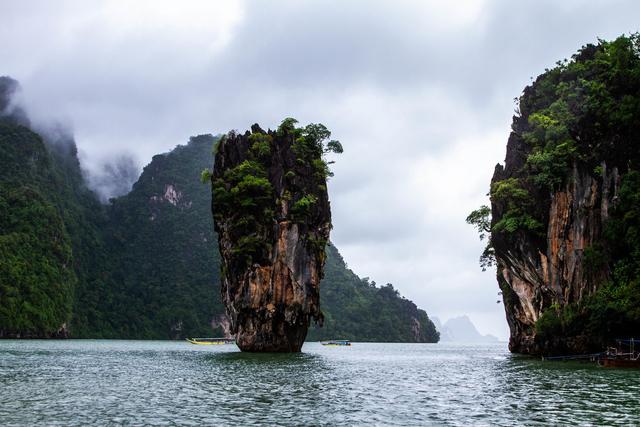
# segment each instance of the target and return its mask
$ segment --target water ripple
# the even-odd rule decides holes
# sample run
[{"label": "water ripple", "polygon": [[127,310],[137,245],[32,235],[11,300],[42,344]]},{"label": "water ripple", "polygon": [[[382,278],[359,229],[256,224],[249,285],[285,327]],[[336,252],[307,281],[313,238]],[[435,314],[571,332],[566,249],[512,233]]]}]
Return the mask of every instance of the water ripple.
[{"label": "water ripple", "polygon": [[162,425],[240,424],[245,425],[343,425],[366,424],[395,425],[621,425],[636,424],[640,416],[640,371],[600,369],[592,365],[547,362],[510,355],[503,345],[474,346],[414,344],[376,344],[356,343],[351,348],[323,347],[316,343],[306,343],[301,354],[242,354],[233,346],[200,347],[180,342],[71,340],[67,341],[0,341],[0,425],[155,424]]}]

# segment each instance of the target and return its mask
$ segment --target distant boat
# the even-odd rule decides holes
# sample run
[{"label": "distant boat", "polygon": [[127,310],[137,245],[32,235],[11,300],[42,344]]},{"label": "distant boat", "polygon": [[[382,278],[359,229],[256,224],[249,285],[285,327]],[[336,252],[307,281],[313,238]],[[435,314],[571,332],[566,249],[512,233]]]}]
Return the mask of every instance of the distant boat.
[{"label": "distant boat", "polygon": [[189,343],[199,345],[217,345],[234,344],[236,339],[220,338],[185,338]]},{"label": "distant boat", "polygon": [[324,346],[351,346],[351,342],[348,340],[332,340],[330,341],[326,341],[320,343]]},{"label": "distant boat", "polygon": [[640,340],[632,338],[630,339],[616,339],[617,347],[608,347],[605,352],[598,353],[580,354],[573,355],[551,356],[543,357],[542,360],[551,361],[585,361],[596,362],[598,366],[606,367],[627,368],[640,368],[640,352],[635,349],[636,344],[640,344]]},{"label": "distant boat", "polygon": [[640,343],[640,341],[632,338],[623,340],[623,339],[616,340],[618,346],[608,348],[606,352],[600,357],[597,359],[598,365],[605,367],[634,368],[640,368],[640,352],[635,350],[635,345]]}]

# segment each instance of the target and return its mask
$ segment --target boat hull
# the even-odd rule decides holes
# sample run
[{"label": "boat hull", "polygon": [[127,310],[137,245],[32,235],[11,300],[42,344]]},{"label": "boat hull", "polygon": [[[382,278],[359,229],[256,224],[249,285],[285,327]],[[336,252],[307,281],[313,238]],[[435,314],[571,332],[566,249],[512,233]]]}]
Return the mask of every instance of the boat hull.
[{"label": "boat hull", "polygon": [[322,342],[320,343],[324,346],[351,346],[351,342],[347,340],[339,340],[335,341]]},{"label": "boat hull", "polygon": [[233,340],[225,339],[218,339],[220,340],[212,339],[200,339],[188,338],[185,340],[192,344],[197,345],[218,345],[233,344],[234,342]]},{"label": "boat hull", "polygon": [[603,358],[599,360],[599,364],[604,367],[623,368],[640,368],[640,360],[621,359],[609,358]]}]

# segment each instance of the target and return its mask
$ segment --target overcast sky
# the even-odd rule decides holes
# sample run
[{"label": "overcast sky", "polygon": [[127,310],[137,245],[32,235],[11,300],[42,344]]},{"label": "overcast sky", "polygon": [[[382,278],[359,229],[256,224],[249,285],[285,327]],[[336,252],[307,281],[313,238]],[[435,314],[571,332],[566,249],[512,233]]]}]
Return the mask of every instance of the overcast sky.
[{"label": "overcast sky", "polygon": [[640,2],[634,1],[356,1],[104,1],[0,1],[0,6],[0,75],[9,75],[22,82],[22,98],[32,117],[42,121],[57,120],[72,125],[85,167],[91,170],[124,153],[133,155],[142,166],[154,155],[187,141],[190,135],[247,129],[254,121],[274,129],[284,117],[325,124],[343,144],[346,152],[338,158],[329,188],[334,222],[332,238],[352,270],[381,284],[392,282],[401,293],[441,320],[467,313],[481,331],[506,338],[509,334],[493,271],[481,272],[477,262],[482,245],[473,229],[463,221],[471,210],[484,203],[495,164],[503,161],[515,101],[532,78],[587,43],[639,30]]}]

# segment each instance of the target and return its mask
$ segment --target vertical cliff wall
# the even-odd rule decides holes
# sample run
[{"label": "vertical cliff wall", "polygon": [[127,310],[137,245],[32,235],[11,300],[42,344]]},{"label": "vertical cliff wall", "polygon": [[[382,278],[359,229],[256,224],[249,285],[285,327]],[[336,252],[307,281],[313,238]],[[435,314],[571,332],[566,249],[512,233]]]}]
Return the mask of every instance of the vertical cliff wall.
[{"label": "vertical cliff wall", "polygon": [[494,255],[507,318],[511,331],[510,350],[523,353],[563,353],[599,350],[611,340],[632,330],[639,320],[629,301],[635,301],[638,259],[629,256],[637,250],[635,223],[638,191],[632,178],[640,165],[640,149],[638,144],[640,104],[640,80],[639,39],[637,35],[583,47],[570,61],[560,62],[525,89],[519,104],[519,114],[514,118],[504,165],[496,165],[491,185],[491,213],[489,258]]},{"label": "vertical cliff wall", "polygon": [[[295,121],[288,119],[275,131],[264,131],[257,124],[244,134],[229,133],[218,145],[212,178],[214,227],[219,237],[219,248],[222,259],[222,296],[238,346],[245,351],[268,351],[295,352],[300,350],[311,320],[322,322],[319,298],[319,285],[322,278],[325,259],[324,249],[329,237],[331,225],[330,209],[326,185],[328,169],[322,157],[326,149],[323,143],[331,134],[321,125],[310,125],[304,128],[295,128]],[[335,147],[338,141],[329,141]]]},{"label": "vertical cliff wall", "polygon": [[[545,342],[536,339],[536,324],[544,311],[552,307],[562,307],[582,301],[583,297],[590,295],[610,278],[610,269],[606,262],[595,267],[586,263],[595,261],[585,259],[585,251],[602,242],[603,225],[609,217],[609,208],[618,197],[620,177],[617,166],[608,168],[605,160],[601,165],[602,175],[594,178],[586,169],[573,162],[570,175],[562,188],[547,194],[537,193],[535,188],[529,188],[530,194],[535,194],[532,199],[538,206],[531,211],[542,211],[540,217],[545,236],[535,232],[519,230],[511,234],[503,232],[494,232],[492,241],[496,254],[498,283],[503,294],[506,314],[511,333],[509,346],[512,351],[523,353],[539,353],[552,350],[588,351],[587,337],[570,337],[563,335],[551,337]],[[512,134],[505,167],[497,166],[492,180],[494,184],[518,175],[508,171],[519,170],[516,159],[511,155],[513,150],[526,149],[524,142],[517,134]],[[492,205],[493,225],[505,216],[508,207],[496,200]]]}]

